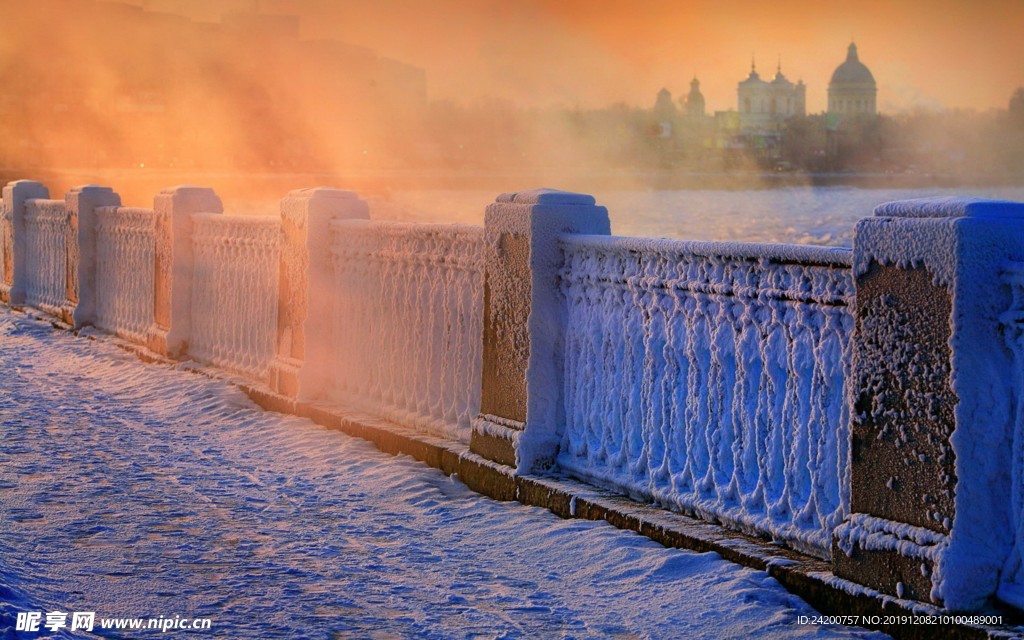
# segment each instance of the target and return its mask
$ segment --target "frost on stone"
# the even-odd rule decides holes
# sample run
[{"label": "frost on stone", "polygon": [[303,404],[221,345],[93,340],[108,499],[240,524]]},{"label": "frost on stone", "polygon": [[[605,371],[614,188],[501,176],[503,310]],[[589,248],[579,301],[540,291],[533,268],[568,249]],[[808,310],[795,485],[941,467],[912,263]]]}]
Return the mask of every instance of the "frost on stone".
[{"label": "frost on stone", "polygon": [[330,395],[334,401],[436,434],[468,442],[471,419],[478,415],[480,404],[484,247],[482,227],[465,225],[419,224],[356,220],[331,222],[334,283],[331,345],[335,367]]},{"label": "frost on stone", "polygon": [[859,278],[858,290],[858,320],[854,367],[852,456],[860,471],[853,476],[854,511],[872,514],[949,534],[944,520],[954,514],[955,455],[949,439],[953,430],[956,398],[950,385],[952,361],[949,345],[951,304],[947,288],[935,285],[931,273],[923,269],[897,269],[875,265]]},{"label": "frost on stone", "polygon": [[823,557],[829,553],[832,531],[849,511],[848,462],[849,419],[844,396],[846,359],[853,325],[851,259],[849,251],[803,247],[563,236],[565,263],[561,276],[567,307],[565,350],[565,391],[566,425],[559,465],[575,474],[666,506],[788,542]]},{"label": "frost on stone", "polygon": [[263,380],[274,355],[277,323],[280,223],[278,218],[255,216],[228,216],[213,214],[194,214],[192,218],[194,263],[191,306],[192,319],[189,354],[197,360]]},{"label": "frost on stone", "polygon": [[96,212],[96,261],[95,322],[98,328],[144,345],[147,339],[147,333],[154,321],[154,279],[156,216],[152,209],[117,207],[101,207]]}]

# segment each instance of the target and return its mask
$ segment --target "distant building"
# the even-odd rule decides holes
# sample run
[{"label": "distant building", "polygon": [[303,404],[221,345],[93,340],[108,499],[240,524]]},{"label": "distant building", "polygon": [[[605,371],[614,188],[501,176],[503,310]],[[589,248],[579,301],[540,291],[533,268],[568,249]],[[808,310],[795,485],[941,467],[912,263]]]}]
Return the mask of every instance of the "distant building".
[{"label": "distant building", "polygon": [[677,110],[672,98],[671,94],[666,88],[662,88],[657,95],[654,111],[655,118],[657,123],[655,129],[652,133],[657,137],[662,138],[670,138],[673,134],[673,124],[677,114]]},{"label": "distant building", "polygon": [[671,93],[667,88],[662,88],[657,95],[654,110],[655,115],[659,120],[666,121],[670,120],[677,115],[675,105],[673,102]]},{"label": "distant building", "polygon": [[690,90],[685,100],[685,112],[688,117],[692,119],[699,119],[705,117],[705,100],[700,90],[700,82],[695,76],[691,81],[690,86]]},{"label": "distant building", "polygon": [[806,112],[806,87],[801,80],[794,84],[782,74],[780,65],[774,78],[769,82],[761,79],[753,62],[749,76],[738,84],[738,106],[741,128],[746,131],[756,131],[769,132],[778,131],[785,120],[794,116],[803,116]]},{"label": "distant building", "polygon": [[871,71],[859,60],[856,44],[852,42],[848,48],[848,54],[846,60],[834,70],[828,89],[828,113],[839,115],[856,115],[860,114],[873,115],[877,113],[876,102],[877,86]]},{"label": "distant building", "polygon": [[1008,110],[1014,117],[1024,117],[1024,87],[1016,89],[1009,102]]}]

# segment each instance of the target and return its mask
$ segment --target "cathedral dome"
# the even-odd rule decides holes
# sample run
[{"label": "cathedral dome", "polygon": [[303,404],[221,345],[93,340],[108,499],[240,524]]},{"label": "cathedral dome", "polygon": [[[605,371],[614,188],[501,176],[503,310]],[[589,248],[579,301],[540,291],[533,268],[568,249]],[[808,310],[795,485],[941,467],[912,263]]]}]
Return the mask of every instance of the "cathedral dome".
[{"label": "cathedral dome", "polygon": [[872,74],[864,64],[859,61],[856,44],[849,44],[847,59],[835,69],[828,87],[828,113],[833,114],[859,116],[877,114],[877,85]]},{"label": "cathedral dome", "polygon": [[830,84],[852,84],[867,83],[874,84],[875,80],[869,69],[859,60],[856,45],[852,42],[849,46],[847,59],[843,63],[837,67],[832,76]]}]

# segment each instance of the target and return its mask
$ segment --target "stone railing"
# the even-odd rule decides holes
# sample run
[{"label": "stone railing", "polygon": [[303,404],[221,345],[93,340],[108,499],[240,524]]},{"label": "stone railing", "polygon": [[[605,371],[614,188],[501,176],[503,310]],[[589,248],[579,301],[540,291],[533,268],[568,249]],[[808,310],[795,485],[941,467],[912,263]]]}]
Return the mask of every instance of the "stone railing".
[{"label": "stone railing", "polygon": [[267,377],[270,363],[275,354],[278,301],[280,221],[275,217],[231,216],[212,214],[195,214],[192,219],[193,277],[191,310],[192,318],[188,354],[200,362],[211,364],[263,381]]},{"label": "stone railing", "polygon": [[745,530],[769,535],[817,555],[829,556],[833,530],[848,512],[848,460],[849,422],[844,394],[845,366],[853,324],[852,253],[848,250],[795,246],[663,241],[570,234],[562,242],[565,260],[560,276],[567,309],[564,355],[565,428],[558,463],[574,475]]},{"label": "stone railing", "polygon": [[303,406],[337,403],[452,440],[470,440],[461,454],[510,466],[519,474],[564,472],[828,558],[836,577],[897,597],[934,603],[956,611],[976,610],[994,598],[1024,609],[1024,346],[1024,204],[973,200],[919,200],[881,206],[857,226],[853,251],[800,247],[612,239],[607,211],[588,196],[543,190],[503,195],[487,208],[484,229],[368,222],[368,205],[351,192],[328,189],[295,190],[281,201],[281,215],[255,221],[221,215],[221,201],[209,188],[177,187],[157,194],[152,210],[123,209],[111,189],[81,186],[56,203],[39,183],[20,181],[5,186],[0,214],[0,299],[17,308],[33,303],[72,326],[97,325],[167,357],[198,359],[228,368]]},{"label": "stone railing", "polygon": [[97,210],[95,231],[96,253],[95,276],[95,326],[129,340],[142,344],[148,342],[148,333],[154,322],[156,215],[152,209],[117,207],[102,207]]},{"label": "stone railing", "polygon": [[24,217],[26,261],[25,302],[64,319],[69,319],[69,308],[73,303],[69,295],[68,263],[74,259],[73,242],[69,242],[72,226],[64,200],[33,199],[26,201]]},{"label": "stone railing", "polygon": [[353,407],[361,407],[397,422],[420,426],[428,432],[469,442],[470,422],[479,412],[483,282],[483,228],[464,225],[418,224],[348,220],[331,223],[334,285],[332,357],[337,366],[331,398]]}]

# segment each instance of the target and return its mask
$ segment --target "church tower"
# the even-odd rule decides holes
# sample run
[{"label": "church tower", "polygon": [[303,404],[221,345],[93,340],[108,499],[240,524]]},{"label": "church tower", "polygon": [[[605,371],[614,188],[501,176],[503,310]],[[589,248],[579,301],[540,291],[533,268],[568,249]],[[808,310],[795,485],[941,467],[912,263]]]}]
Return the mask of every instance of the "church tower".
[{"label": "church tower", "polygon": [[777,70],[775,77],[769,82],[762,79],[756,70],[756,66],[752,60],[750,74],[746,79],[738,83],[738,111],[742,130],[767,132],[779,130],[786,119],[795,116],[802,116],[806,114],[805,103],[806,87],[802,81],[795,84],[785,77],[781,70],[781,62]]},{"label": "church tower", "polygon": [[695,76],[690,83],[690,90],[686,98],[685,107],[686,115],[692,119],[702,118],[705,114],[705,100],[700,90],[700,82]]}]

